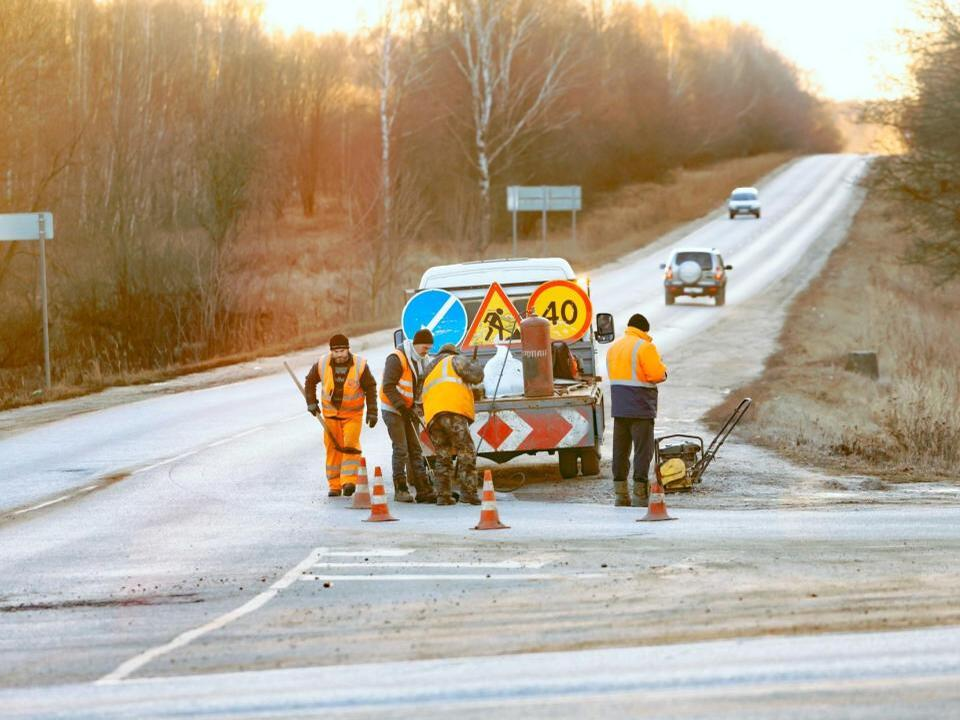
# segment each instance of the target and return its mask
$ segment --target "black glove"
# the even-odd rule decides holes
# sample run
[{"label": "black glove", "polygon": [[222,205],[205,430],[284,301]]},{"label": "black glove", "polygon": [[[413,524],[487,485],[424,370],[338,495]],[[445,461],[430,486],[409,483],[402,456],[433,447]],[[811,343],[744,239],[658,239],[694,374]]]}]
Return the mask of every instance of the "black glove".
[{"label": "black glove", "polygon": [[376,426],[378,419],[375,414],[368,414],[366,418],[366,422],[368,427],[372,428]]},{"label": "black glove", "polygon": [[310,403],[307,405],[307,409],[310,414],[317,416],[319,411],[319,407],[317,403]]},{"label": "black glove", "polygon": [[418,418],[414,411],[410,408],[405,407],[401,409],[401,414],[405,421],[416,427]]}]

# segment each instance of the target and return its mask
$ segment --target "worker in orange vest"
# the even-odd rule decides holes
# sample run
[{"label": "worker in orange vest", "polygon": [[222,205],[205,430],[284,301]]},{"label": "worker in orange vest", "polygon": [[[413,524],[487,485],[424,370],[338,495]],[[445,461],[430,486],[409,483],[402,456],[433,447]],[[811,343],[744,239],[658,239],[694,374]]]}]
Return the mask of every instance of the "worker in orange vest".
[{"label": "worker in orange vest", "polygon": [[607,353],[607,370],[611,388],[612,414],[614,421],[612,460],[616,506],[631,506],[631,501],[627,491],[627,476],[630,469],[631,446],[633,450],[633,490],[634,506],[647,506],[649,469],[654,450],[654,422],[657,413],[658,385],[667,379],[667,370],[648,332],[650,328],[648,320],[638,312],[630,318],[624,335],[611,345]]},{"label": "worker in orange vest", "polygon": [[[311,368],[305,380],[305,393],[308,411],[315,415],[321,414],[325,426],[326,474],[329,486],[328,496],[352,495],[355,489],[360,460],[360,437],[365,405],[367,425],[372,428],[377,424],[377,392],[376,383],[365,359],[350,352],[348,337],[338,333],[329,340],[330,353],[324,355]],[[318,385],[321,389],[320,404],[317,398]]]},{"label": "worker in orange vest", "polygon": [[462,355],[455,345],[445,344],[427,370],[423,386],[423,408],[428,431],[436,453],[437,505],[451,505],[456,503],[452,490],[454,462],[456,458],[460,502],[476,505],[482,504],[477,492],[476,449],[469,428],[475,417],[474,397],[471,385],[483,382],[483,368],[475,361]]},{"label": "worker in orange vest", "polygon": [[416,490],[416,503],[436,503],[436,493],[428,476],[418,434],[422,423],[418,414],[418,407],[421,403],[421,396],[424,366],[428,352],[434,341],[431,331],[425,328],[416,332],[412,340],[407,340],[386,357],[380,393],[381,414],[392,442],[392,473],[394,488],[394,499],[399,502],[414,502],[407,483],[409,465],[409,477]]}]

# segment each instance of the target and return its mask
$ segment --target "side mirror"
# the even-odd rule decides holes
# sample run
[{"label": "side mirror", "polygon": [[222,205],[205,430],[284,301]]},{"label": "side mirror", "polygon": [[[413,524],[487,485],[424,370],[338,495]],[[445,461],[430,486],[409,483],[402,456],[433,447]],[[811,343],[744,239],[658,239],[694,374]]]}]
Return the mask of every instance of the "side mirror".
[{"label": "side mirror", "polygon": [[401,348],[403,344],[404,338],[403,329],[398,329],[394,331],[393,340],[395,348]]},{"label": "side mirror", "polygon": [[724,268],[726,270],[732,270],[733,268],[733,266],[731,265],[725,265]]},{"label": "side mirror", "polygon": [[664,263],[662,263],[659,265],[660,269],[664,269],[666,268],[666,264]]},{"label": "side mirror", "polygon": [[615,337],[614,320],[612,315],[608,313],[598,313],[596,316],[596,328],[595,337],[598,343],[604,344],[612,342]]}]

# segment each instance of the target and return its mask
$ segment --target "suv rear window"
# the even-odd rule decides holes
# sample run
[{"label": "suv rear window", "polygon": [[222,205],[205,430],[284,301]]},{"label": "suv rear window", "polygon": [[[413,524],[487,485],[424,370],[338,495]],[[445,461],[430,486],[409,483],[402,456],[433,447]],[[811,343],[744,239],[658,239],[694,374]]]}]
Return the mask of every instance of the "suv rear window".
[{"label": "suv rear window", "polygon": [[698,263],[702,270],[708,271],[712,269],[713,265],[712,255],[708,252],[680,252],[676,255],[674,263],[678,266],[687,261],[693,261]]}]

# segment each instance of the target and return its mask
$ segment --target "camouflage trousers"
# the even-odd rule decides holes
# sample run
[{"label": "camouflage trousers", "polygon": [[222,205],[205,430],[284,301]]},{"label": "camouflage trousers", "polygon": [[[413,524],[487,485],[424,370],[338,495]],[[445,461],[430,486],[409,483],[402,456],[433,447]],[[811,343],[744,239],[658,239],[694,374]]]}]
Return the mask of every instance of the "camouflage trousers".
[{"label": "camouflage trousers", "polygon": [[458,487],[461,495],[471,496],[477,493],[476,449],[470,433],[470,423],[466,417],[452,413],[439,413],[429,425],[429,434],[435,450],[435,467],[439,496],[451,496],[454,473],[454,459],[457,459],[457,469]]}]

